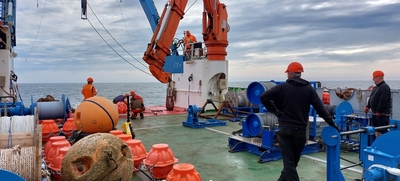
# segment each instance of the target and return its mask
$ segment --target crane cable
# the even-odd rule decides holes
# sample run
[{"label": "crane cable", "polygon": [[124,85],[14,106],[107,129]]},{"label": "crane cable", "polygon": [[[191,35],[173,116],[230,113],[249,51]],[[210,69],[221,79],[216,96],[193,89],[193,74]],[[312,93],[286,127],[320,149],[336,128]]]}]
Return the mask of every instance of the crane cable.
[{"label": "crane cable", "polygon": [[[130,40],[130,42],[133,42],[132,38],[127,28],[127,27],[124,17],[123,12],[121,6],[122,0],[121,0],[119,4],[119,6],[123,22],[124,22],[124,25]],[[148,68],[144,63],[141,62],[143,61],[138,61],[138,60],[134,58],[137,62],[141,64],[145,67]],[[133,47],[133,44],[132,45]]]},{"label": "crane cable", "polygon": [[187,10],[183,13],[186,14],[189,10],[197,1],[198,0],[196,0],[187,8]]},{"label": "crane cable", "polygon": [[[87,19],[88,21],[92,27],[104,42],[119,56],[125,61],[129,64],[136,68],[137,69],[147,74],[152,76],[153,75],[141,69],[130,62],[123,57],[109,44],[97,30],[90,21],[88,17]],[[135,58],[130,54],[130,53],[126,51],[126,49],[122,47],[122,46],[109,32],[106,28],[101,22],[98,18],[96,14],[94,12],[88,2],[87,4],[88,6],[96,18],[100,23],[102,26],[106,31],[119,46],[127,53],[133,58],[137,61],[140,62]]]},{"label": "crane cable", "polygon": [[[45,0],[45,1],[43,9],[42,14],[39,25],[38,29],[36,33],[34,41],[29,51],[26,60],[25,58],[25,63],[26,63],[32,51],[33,47],[34,47],[38,37],[39,31],[40,31],[43,20],[43,19],[45,12],[47,0]],[[37,7],[39,7],[39,4],[37,0]]]}]

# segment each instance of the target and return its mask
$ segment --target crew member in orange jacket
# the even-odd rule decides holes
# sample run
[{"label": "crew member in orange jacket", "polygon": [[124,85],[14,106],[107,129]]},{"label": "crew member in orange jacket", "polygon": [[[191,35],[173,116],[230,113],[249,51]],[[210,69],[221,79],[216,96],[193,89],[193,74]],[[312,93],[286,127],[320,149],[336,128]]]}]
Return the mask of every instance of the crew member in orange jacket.
[{"label": "crew member in orange jacket", "polygon": [[185,34],[186,34],[184,41],[185,42],[183,42],[186,47],[186,54],[189,54],[190,52],[191,43],[193,43],[197,42],[197,40],[195,36],[191,34],[189,30],[186,30]]},{"label": "crew member in orange jacket", "polygon": [[144,113],[143,115],[145,108],[143,99],[140,95],[136,94],[134,90],[131,90],[130,93],[131,94],[130,105],[132,112],[131,118],[134,119],[136,119],[138,113],[140,114],[140,118],[143,119],[144,117]]},{"label": "crew member in orange jacket", "polygon": [[89,77],[87,80],[87,84],[83,86],[81,93],[82,93],[84,97],[84,101],[85,100],[96,95],[97,95],[97,90],[93,84],[94,81],[93,78]]}]

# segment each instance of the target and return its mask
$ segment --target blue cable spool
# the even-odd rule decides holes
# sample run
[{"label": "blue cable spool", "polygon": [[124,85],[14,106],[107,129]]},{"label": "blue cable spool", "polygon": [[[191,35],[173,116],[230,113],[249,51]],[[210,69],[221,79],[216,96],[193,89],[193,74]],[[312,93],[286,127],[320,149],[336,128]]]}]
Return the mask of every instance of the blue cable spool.
[{"label": "blue cable spool", "polygon": [[1,178],[8,181],[25,181],[25,179],[18,175],[14,173],[7,170],[0,169],[0,178]]},{"label": "blue cable spool", "polygon": [[254,105],[262,104],[260,98],[261,94],[275,86],[275,83],[271,82],[253,82],[249,84],[246,90],[246,95],[248,100]]},{"label": "blue cable spool", "polygon": [[268,128],[271,130],[273,130],[278,121],[276,116],[273,114],[269,112],[265,113],[253,113],[249,114],[246,118],[245,125],[246,123],[247,132],[249,135],[249,136],[253,137],[257,136],[261,134],[264,126],[270,127]]},{"label": "blue cable spool", "polygon": [[348,102],[346,101],[344,101],[340,103],[335,109],[335,116],[337,120],[340,120],[341,116],[345,114],[352,114],[354,112],[353,109],[352,105]]}]

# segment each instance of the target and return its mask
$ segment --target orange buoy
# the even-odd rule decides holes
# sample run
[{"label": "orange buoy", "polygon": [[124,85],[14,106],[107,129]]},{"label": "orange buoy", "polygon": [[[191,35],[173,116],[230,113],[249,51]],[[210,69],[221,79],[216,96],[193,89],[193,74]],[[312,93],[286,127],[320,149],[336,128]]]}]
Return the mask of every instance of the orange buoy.
[{"label": "orange buoy", "polygon": [[153,178],[156,179],[165,179],[169,173],[172,169],[174,163],[178,162],[178,159],[174,157],[174,152],[170,149],[168,144],[161,143],[159,144],[154,144],[149,152],[147,156],[143,161],[143,162],[146,166],[148,172],[151,173],[151,169],[152,167]]},{"label": "orange buoy", "polygon": [[134,160],[134,167],[137,171],[138,170],[144,158],[146,158],[147,154],[146,150],[144,146],[141,141],[142,140],[135,139],[131,139],[126,141],[127,144],[130,148],[131,149]]},{"label": "orange buoy", "polygon": [[119,135],[124,134],[123,131],[119,130],[111,130],[109,133],[116,136]]},{"label": "orange buoy", "polygon": [[54,120],[42,120],[42,140],[43,142],[47,142],[48,141],[50,137],[55,136],[59,134],[60,130],[58,127],[58,126]]},{"label": "orange buoy", "polygon": [[166,181],[200,181],[202,180],[200,174],[195,170],[193,165],[191,164],[185,163],[175,164],[172,170],[168,175],[166,179]]},{"label": "orange buoy", "polygon": [[[58,153],[55,157],[50,163],[48,167],[53,171],[56,173],[60,173],[61,171],[61,167],[63,159],[65,156],[65,155],[70,148],[71,147],[64,147],[60,148]],[[61,181],[61,175],[59,174],[52,174],[57,180]]]},{"label": "orange buoy", "polygon": [[118,134],[120,135],[115,135],[124,141],[127,141],[132,139],[130,135],[124,134]]},{"label": "orange buoy", "polygon": [[85,100],[76,108],[74,116],[74,122],[77,129],[89,134],[102,132],[103,133],[107,133],[112,130],[117,126],[119,114],[117,109],[113,102],[108,99],[103,97],[95,96]]},{"label": "orange buoy", "polygon": [[77,129],[74,122],[74,118],[68,118],[66,122],[63,125],[62,130],[64,134],[68,137],[70,137],[75,129],[76,131]]},{"label": "orange buoy", "polygon": [[53,136],[52,138],[51,136],[44,146],[43,150],[44,156],[45,156],[50,149],[52,145],[52,143],[56,142],[57,141],[67,141],[65,136]]},{"label": "orange buoy", "polygon": [[120,114],[127,113],[127,106],[125,102],[120,102],[116,103],[116,104],[118,108],[118,113]]},{"label": "orange buoy", "polygon": [[56,156],[59,152],[59,150],[63,147],[69,147],[71,146],[69,142],[65,140],[66,141],[59,141],[53,142],[51,147],[44,158],[44,159],[46,163],[50,163]]}]

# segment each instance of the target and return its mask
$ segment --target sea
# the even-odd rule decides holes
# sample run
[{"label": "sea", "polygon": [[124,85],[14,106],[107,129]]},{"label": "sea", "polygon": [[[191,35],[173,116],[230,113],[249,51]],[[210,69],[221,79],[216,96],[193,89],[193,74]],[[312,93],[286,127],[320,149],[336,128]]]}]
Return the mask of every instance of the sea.
[{"label": "sea", "polygon": [[[81,90],[85,83],[18,83],[19,96],[25,107],[28,107],[39,99],[49,95],[53,96],[57,100],[61,100],[63,94],[69,101],[72,108],[76,108],[83,100]],[[119,95],[123,95],[133,90],[138,94],[143,97],[146,106],[161,106],[165,105],[166,89],[167,85],[157,82],[132,82],[130,83],[94,83],[94,85],[98,91],[98,95],[112,100]],[[321,87],[326,87],[331,89],[340,88],[344,89],[347,88],[353,88],[366,90],[370,86],[375,84],[371,81],[364,80],[360,81],[351,81],[321,81]],[[253,82],[266,82],[264,81],[238,81],[236,82],[229,82],[228,87],[246,88]],[[400,90],[400,80],[385,80],[392,89]]]}]

